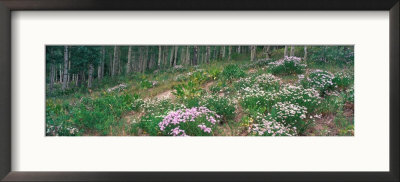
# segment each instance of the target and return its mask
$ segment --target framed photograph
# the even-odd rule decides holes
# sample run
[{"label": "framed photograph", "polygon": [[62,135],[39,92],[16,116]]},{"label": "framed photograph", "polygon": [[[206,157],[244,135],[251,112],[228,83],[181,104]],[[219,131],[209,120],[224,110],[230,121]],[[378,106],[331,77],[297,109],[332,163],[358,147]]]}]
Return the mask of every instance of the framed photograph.
[{"label": "framed photograph", "polygon": [[399,14],[399,0],[370,0],[366,1],[314,0],[218,1],[146,0],[132,1],[84,0],[77,2],[69,0],[12,0],[0,0],[0,180],[5,181],[310,181],[399,181]]}]

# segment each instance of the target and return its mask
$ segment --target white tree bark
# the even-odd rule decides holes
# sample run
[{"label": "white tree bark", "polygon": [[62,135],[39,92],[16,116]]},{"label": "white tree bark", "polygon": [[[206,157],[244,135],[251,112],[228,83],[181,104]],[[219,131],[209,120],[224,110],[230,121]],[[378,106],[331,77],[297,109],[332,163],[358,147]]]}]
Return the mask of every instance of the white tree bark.
[{"label": "white tree bark", "polygon": [[306,60],[307,58],[307,46],[304,46],[304,56],[303,60]]},{"label": "white tree bark", "polygon": [[254,46],[251,46],[251,61],[254,61],[256,57],[256,46],[252,45]]},{"label": "white tree bark", "polygon": [[116,64],[118,56],[117,47],[118,46],[114,46],[114,57],[112,62],[111,75],[113,77],[115,76],[116,66],[117,66]]},{"label": "white tree bark", "polygon": [[291,46],[290,52],[290,56],[294,56],[295,52],[295,46]]},{"label": "white tree bark", "polygon": [[288,46],[285,45],[284,53],[284,57],[288,56],[287,52],[288,50]]},{"label": "white tree bark", "polygon": [[128,56],[127,60],[128,58],[126,68],[126,72],[128,75],[131,71],[131,58],[132,46],[129,46],[128,51]]},{"label": "white tree bark", "polygon": [[93,64],[89,64],[88,80],[88,88],[91,88],[92,87],[93,73],[94,69]]},{"label": "white tree bark", "polygon": [[158,63],[157,64],[159,70],[161,66],[161,60],[162,50],[161,46],[159,46],[158,53]]},{"label": "white tree bark", "polygon": [[68,46],[64,46],[64,64],[63,79],[62,89],[63,91],[65,90],[67,86],[68,76]]},{"label": "white tree bark", "polygon": [[269,59],[270,46],[265,46],[265,51],[266,59]]},{"label": "white tree bark", "polygon": [[175,46],[175,51],[174,49],[175,53],[174,51],[174,57],[173,66],[176,66],[177,59],[178,47],[179,46]]},{"label": "white tree bark", "polygon": [[228,59],[229,62],[231,59],[232,46],[229,46]]}]

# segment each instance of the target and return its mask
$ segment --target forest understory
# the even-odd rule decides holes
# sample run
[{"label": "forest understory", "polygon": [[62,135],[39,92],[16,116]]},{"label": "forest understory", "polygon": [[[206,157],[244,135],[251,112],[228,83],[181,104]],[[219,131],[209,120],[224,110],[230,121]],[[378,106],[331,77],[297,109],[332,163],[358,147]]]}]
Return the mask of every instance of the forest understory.
[{"label": "forest understory", "polygon": [[46,51],[46,136],[52,136],[354,136],[354,48],[349,46],[233,46],[47,46]]}]

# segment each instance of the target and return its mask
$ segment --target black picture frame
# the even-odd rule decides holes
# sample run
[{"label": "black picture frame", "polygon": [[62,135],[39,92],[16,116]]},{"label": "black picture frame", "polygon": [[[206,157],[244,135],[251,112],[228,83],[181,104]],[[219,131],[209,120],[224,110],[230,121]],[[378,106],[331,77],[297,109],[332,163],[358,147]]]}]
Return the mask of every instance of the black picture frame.
[{"label": "black picture frame", "polygon": [[[399,82],[399,0],[130,0],[11,0],[0,0],[0,180],[5,181],[233,181],[341,181],[399,181]],[[11,85],[11,12],[18,10],[197,10],[256,10],[260,11],[283,10],[318,10],[322,11],[339,10],[366,10],[389,11],[390,15],[390,122],[390,172],[384,172],[15,172],[11,171],[11,98],[12,94]]]}]

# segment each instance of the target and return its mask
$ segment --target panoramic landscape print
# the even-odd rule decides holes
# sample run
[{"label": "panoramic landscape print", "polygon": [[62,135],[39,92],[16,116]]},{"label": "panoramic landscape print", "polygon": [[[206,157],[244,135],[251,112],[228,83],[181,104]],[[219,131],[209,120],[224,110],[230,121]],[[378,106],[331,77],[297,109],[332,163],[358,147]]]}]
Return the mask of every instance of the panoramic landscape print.
[{"label": "panoramic landscape print", "polygon": [[89,46],[71,45],[46,46],[46,111],[45,136],[354,136],[354,46],[331,46],[283,45],[152,45],[148,46],[124,45]]}]

